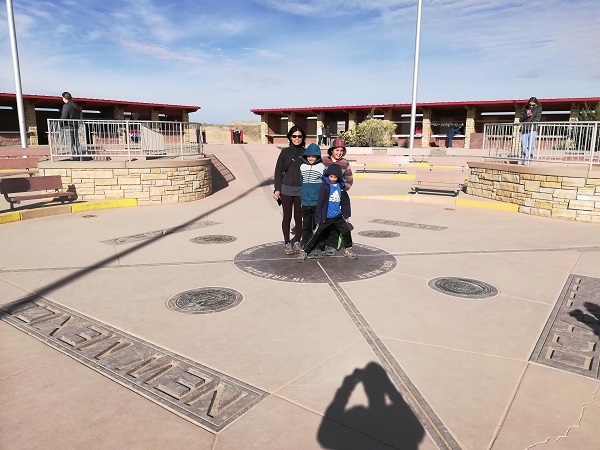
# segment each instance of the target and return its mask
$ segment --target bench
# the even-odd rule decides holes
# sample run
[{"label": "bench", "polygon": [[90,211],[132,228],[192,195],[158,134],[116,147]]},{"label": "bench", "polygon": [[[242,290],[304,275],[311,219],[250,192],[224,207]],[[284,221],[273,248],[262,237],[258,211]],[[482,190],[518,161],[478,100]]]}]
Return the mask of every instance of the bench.
[{"label": "bench", "polygon": [[10,177],[20,175],[27,175],[32,176],[38,172],[38,158],[0,158],[0,177]]},{"label": "bench", "polygon": [[353,172],[360,173],[396,173],[394,174],[406,173],[405,167],[410,163],[410,156],[371,155],[364,155],[361,157],[357,157],[355,161],[351,161],[351,167]]},{"label": "bench", "polygon": [[[0,193],[3,194],[6,201],[10,203],[10,210],[14,209],[14,204],[17,204],[24,200],[30,200],[50,198],[54,201],[60,201],[62,205],[66,201],[70,202],[76,199],[77,195],[74,186],[65,191],[63,189],[61,176],[56,175],[46,176],[7,178],[0,179]],[[16,194],[25,194],[23,195],[14,195]]]},{"label": "bench", "polygon": [[412,193],[416,193],[424,191],[452,192],[456,197],[462,189],[465,183],[465,171],[458,169],[426,169],[424,170],[417,170],[415,174],[415,181],[411,186]]},{"label": "bench", "polygon": [[32,158],[41,159],[49,159],[51,153],[49,147],[31,147],[27,148],[15,147],[0,147],[0,158],[21,158],[25,156]]}]

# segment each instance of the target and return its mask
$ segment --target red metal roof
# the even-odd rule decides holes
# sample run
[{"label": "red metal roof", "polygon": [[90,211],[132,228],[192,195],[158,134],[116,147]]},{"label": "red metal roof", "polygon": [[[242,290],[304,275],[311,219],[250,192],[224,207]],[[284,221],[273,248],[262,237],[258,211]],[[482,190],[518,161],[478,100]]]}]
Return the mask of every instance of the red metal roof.
[{"label": "red metal roof", "polygon": [[[198,106],[177,105],[154,103],[136,102],[116,100],[102,99],[97,99],[78,97],[73,97],[74,101],[86,107],[114,105],[134,108],[152,108],[164,110],[185,110],[189,112],[194,112],[202,108]],[[54,96],[37,95],[23,94],[23,98],[29,100],[33,100],[38,107],[53,107],[57,104],[62,106],[62,101],[60,95]],[[7,104],[7,101],[12,102],[16,101],[16,94],[12,93],[0,93],[0,105]]]},{"label": "red metal roof", "polygon": [[[269,113],[308,112],[339,110],[360,110],[383,109],[406,109],[412,106],[409,102],[402,104],[386,104],[364,105],[323,106],[305,107],[254,109],[249,110],[254,114]],[[520,104],[524,103],[529,99],[514,99],[512,100],[494,100],[472,101],[432,102],[421,102],[417,103],[417,108],[430,107],[441,107],[446,108],[450,107],[459,108],[470,106],[483,107]],[[557,106],[564,105],[566,109],[570,109],[570,103],[582,103],[587,102],[588,104],[600,102],[600,97],[586,97],[582,98],[546,98],[548,99],[537,98],[541,104]]]}]

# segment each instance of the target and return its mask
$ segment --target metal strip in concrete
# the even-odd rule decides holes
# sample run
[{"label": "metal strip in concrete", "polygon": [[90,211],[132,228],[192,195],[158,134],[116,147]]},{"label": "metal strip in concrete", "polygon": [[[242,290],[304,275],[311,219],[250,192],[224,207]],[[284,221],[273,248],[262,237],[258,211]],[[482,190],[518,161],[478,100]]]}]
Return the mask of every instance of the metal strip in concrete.
[{"label": "metal strip in concrete", "polygon": [[[600,251],[600,246],[584,246],[580,247],[565,247],[545,248],[523,249],[474,250],[456,251],[411,252],[397,253],[389,253],[395,257],[430,256],[456,255],[467,254],[489,254],[522,253],[554,252],[571,251],[577,251],[581,252],[592,251]],[[235,260],[230,259],[224,260],[198,261],[149,263],[110,265],[104,266],[105,269],[113,269],[143,267],[153,267],[195,265],[201,265],[225,263],[230,263]],[[0,273],[22,273],[20,272],[60,271],[81,270],[87,268],[84,266],[66,266],[62,267],[23,268],[9,269],[4,269],[0,268]],[[287,260],[290,258],[282,256],[279,258],[267,258],[270,260]],[[362,255],[363,258],[370,257],[367,255]]]},{"label": "metal strip in concrete", "polygon": [[458,443],[414,385],[390,352],[339,284],[329,278],[328,284],[338,300],[378,359],[388,375],[406,402],[411,408],[431,438],[439,448],[454,450],[462,449]]},{"label": "metal strip in concrete", "polygon": [[163,235],[173,234],[173,233],[208,227],[219,224],[219,222],[209,221],[201,221],[188,224],[188,225],[147,232],[103,241],[102,242],[109,245],[119,245],[141,241],[148,240]]},{"label": "metal strip in concrete", "polygon": [[196,362],[190,360],[53,302],[46,299],[29,301],[0,310],[0,318],[4,321],[50,346],[183,418],[212,432],[217,432],[248,411],[267,396],[266,392]]},{"label": "metal strip in concrete", "polygon": [[531,356],[530,361],[595,379],[600,379],[600,279],[578,275],[570,275],[561,293]]},{"label": "metal strip in concrete", "polygon": [[370,222],[402,227],[422,229],[432,231],[442,231],[448,229],[448,227],[415,223],[406,222],[390,220],[380,219],[375,219],[368,221]]}]

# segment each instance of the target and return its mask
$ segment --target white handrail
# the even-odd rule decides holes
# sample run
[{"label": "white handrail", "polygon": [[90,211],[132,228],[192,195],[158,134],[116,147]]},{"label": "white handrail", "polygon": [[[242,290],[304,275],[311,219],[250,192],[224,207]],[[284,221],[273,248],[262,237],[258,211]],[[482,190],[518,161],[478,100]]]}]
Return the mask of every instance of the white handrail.
[{"label": "white handrail", "polygon": [[599,121],[570,121],[568,122],[505,123],[499,123],[485,124],[482,154],[482,160],[498,159],[519,161],[523,164],[527,164],[533,161],[576,164],[588,164],[590,168],[595,164],[600,164],[600,140],[598,136]]},{"label": "white handrail", "polygon": [[120,120],[78,120],[48,119],[48,135],[51,154],[51,159],[60,158],[83,159],[87,158],[108,159],[115,157],[123,157],[129,159],[155,157],[163,156],[168,157],[198,155],[202,155],[202,131],[201,124],[188,122],[146,121]]}]

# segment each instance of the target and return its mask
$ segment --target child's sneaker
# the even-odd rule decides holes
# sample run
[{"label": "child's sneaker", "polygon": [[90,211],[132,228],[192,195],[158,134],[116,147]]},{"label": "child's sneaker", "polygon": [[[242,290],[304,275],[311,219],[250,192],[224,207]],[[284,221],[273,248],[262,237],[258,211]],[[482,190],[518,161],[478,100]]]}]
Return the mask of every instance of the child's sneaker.
[{"label": "child's sneaker", "polygon": [[301,249],[300,250],[298,256],[298,262],[303,262],[307,259],[307,255],[305,251]]},{"label": "child's sneaker", "polygon": [[326,246],[324,252],[323,250],[323,255],[326,256],[334,256],[336,252],[336,249],[333,247]]},{"label": "child's sneaker", "polygon": [[351,259],[355,259],[358,257],[354,252],[351,246],[350,248],[346,248],[344,252],[344,256],[349,258]]},{"label": "child's sneaker", "polygon": [[293,248],[292,247],[291,243],[286,243],[284,249],[285,254],[290,255],[295,254],[295,252]]},{"label": "child's sneaker", "polygon": [[293,249],[295,253],[299,253],[299,252],[301,249],[302,248],[300,243],[299,242],[295,242],[293,245]]}]

